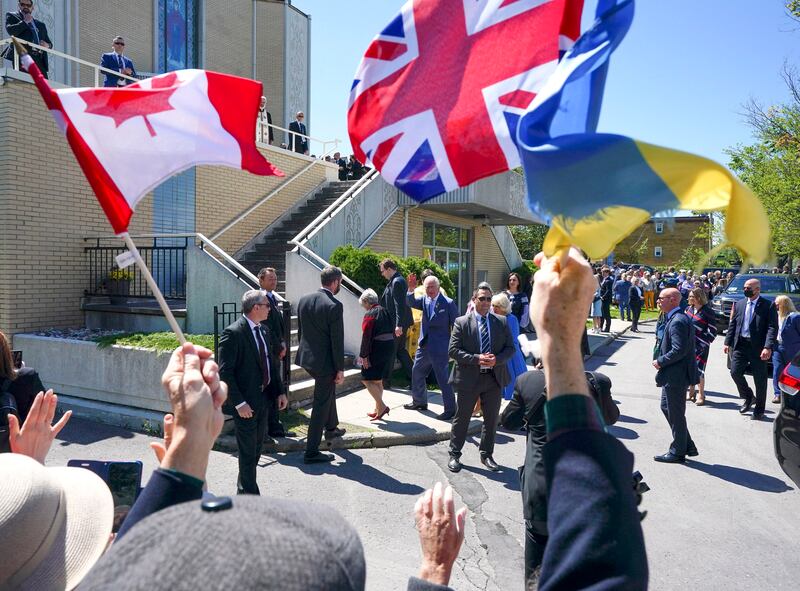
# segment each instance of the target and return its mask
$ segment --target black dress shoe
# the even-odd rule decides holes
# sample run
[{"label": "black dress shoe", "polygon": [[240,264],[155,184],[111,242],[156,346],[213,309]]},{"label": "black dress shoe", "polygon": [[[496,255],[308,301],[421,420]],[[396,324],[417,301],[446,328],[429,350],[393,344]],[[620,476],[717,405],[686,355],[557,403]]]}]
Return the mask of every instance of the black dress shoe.
[{"label": "black dress shoe", "polygon": [[434,417],[437,419],[443,421],[450,421],[454,418],[454,413],[444,413],[444,412]]},{"label": "black dress shoe", "polygon": [[696,446],[691,447],[687,449],[686,455],[689,457],[695,457],[699,455],[699,452]]},{"label": "black dress shoe", "polygon": [[739,414],[744,414],[749,411],[752,406],[754,402],[754,398],[750,398],[745,401],[742,405],[739,411],[741,413]]},{"label": "black dress shoe", "polygon": [[325,440],[330,440],[341,437],[346,433],[346,430],[342,428],[338,428],[331,430],[325,430],[324,435]]},{"label": "black dress shoe", "polygon": [[269,437],[276,438],[292,438],[297,437],[296,433],[292,431],[282,431],[284,432],[269,433]]},{"label": "black dress shoe", "polygon": [[481,459],[481,463],[489,470],[493,472],[497,472],[500,471],[500,467],[498,465],[491,456],[483,456]]},{"label": "black dress shoe", "polygon": [[654,456],[654,460],[657,462],[668,463],[685,463],[685,457],[676,455],[671,452],[669,452],[662,455]]},{"label": "black dress shoe", "polygon": [[335,459],[335,455],[318,452],[316,454],[304,456],[304,463],[307,464],[326,463],[331,462]]},{"label": "black dress shoe", "polygon": [[427,404],[419,404],[412,402],[403,405],[403,408],[409,410],[414,410],[425,411],[429,408]]},{"label": "black dress shoe", "polygon": [[454,457],[451,457],[448,463],[448,468],[451,472],[456,473],[462,469],[462,465],[459,459]]},{"label": "black dress shoe", "polygon": [[764,418],[764,412],[762,412],[754,411],[751,417],[751,420],[760,420]]}]

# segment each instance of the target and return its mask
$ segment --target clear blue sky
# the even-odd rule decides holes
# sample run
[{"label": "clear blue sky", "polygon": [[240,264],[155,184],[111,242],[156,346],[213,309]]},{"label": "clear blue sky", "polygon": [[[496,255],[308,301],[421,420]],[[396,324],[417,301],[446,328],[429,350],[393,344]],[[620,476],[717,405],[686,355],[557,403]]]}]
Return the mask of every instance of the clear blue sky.
[{"label": "clear blue sky", "polygon": [[[627,135],[648,142],[693,152],[727,164],[724,148],[751,141],[750,131],[741,117],[742,105],[752,97],[769,104],[789,100],[779,75],[784,59],[800,67],[800,25],[785,17],[784,0],[638,0],[633,27],[612,58],[599,130]],[[349,150],[346,119],[348,93],[357,65],[373,37],[395,16],[404,2],[397,0],[293,0],[295,6],[312,15],[311,82],[311,135],[324,139],[338,138],[345,141],[344,151]],[[584,29],[592,22],[597,0],[585,0]]]}]

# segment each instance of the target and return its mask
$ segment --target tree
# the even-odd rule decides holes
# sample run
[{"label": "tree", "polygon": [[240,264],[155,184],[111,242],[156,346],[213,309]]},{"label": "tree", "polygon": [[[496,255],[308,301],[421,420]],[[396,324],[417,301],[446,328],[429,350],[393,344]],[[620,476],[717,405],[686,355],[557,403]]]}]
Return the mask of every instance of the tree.
[{"label": "tree", "polygon": [[[800,83],[797,71],[787,64],[783,68],[782,77],[790,94],[790,102],[766,108],[753,99],[746,106],[746,119],[754,133],[756,143],[748,146],[737,146],[726,151],[730,157],[730,166],[753,190],[763,204],[768,215],[772,236],[772,248],[777,255],[791,258],[800,256]],[[800,0],[786,4],[789,10],[796,10],[800,18]]]},{"label": "tree", "polygon": [[708,249],[714,230],[713,222],[710,217],[708,222],[701,224],[694,234],[686,248],[679,259],[675,262],[675,266],[686,269],[697,269],[707,256]]},{"label": "tree", "polygon": [[510,230],[523,259],[527,260],[531,260],[536,254],[542,250],[542,246],[549,227],[541,224],[533,224],[529,225],[524,225],[510,226]]}]

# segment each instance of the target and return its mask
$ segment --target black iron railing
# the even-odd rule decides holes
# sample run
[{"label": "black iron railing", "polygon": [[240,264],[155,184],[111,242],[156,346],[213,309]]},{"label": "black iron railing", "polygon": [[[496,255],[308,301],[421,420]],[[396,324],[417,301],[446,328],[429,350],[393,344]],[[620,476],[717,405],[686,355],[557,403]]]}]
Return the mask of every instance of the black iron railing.
[{"label": "black iron railing", "polygon": [[[236,303],[227,302],[213,308],[214,316],[214,337],[213,341],[215,358],[219,361],[218,349],[219,347],[219,336],[224,329],[238,319],[240,312]],[[287,349],[291,349],[291,303],[285,300],[279,303],[279,311],[282,315],[284,327],[286,327],[286,333],[285,337]],[[288,396],[289,387],[291,383],[291,354],[289,350],[282,361],[281,374],[284,391]]]},{"label": "black iron railing", "polygon": [[[155,298],[136,264],[122,270],[118,268],[115,261],[116,256],[128,250],[124,245],[108,245],[103,239],[95,239],[94,245],[84,247],[88,260],[89,277],[85,295],[90,296],[106,295],[119,298]],[[182,299],[186,298],[186,253],[189,239],[185,237],[171,238],[149,238],[150,244],[137,244],[138,250],[163,294],[167,298]]]}]

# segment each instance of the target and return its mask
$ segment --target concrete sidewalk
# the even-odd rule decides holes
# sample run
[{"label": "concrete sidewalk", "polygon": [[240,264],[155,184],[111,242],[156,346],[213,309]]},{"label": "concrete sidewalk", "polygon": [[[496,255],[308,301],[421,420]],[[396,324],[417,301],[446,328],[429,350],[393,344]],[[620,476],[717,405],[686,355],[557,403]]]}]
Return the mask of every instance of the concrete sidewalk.
[{"label": "concrete sidewalk", "polygon": [[[439,421],[434,417],[443,412],[442,397],[437,391],[429,392],[428,408],[425,412],[405,410],[402,405],[411,401],[410,390],[393,390],[384,392],[383,399],[391,410],[382,421],[372,422],[365,414],[374,410],[374,401],[366,389],[362,389],[337,397],[337,407],[340,423],[361,428],[355,432],[348,431],[345,436],[330,443],[323,441],[320,449],[363,448],[373,448],[435,442],[450,439],[451,423],[447,421]],[[612,318],[610,333],[588,335],[591,354],[595,352],[629,330],[631,323]],[[263,452],[268,453],[305,450],[306,438],[278,438],[274,443],[264,444]],[[237,448],[235,438],[231,432],[218,438],[215,449],[234,452]],[[480,431],[483,419],[472,419],[467,434],[474,435]],[[312,409],[310,404],[301,410],[309,416]],[[531,343],[532,350],[536,353],[536,342],[534,338]]]}]

